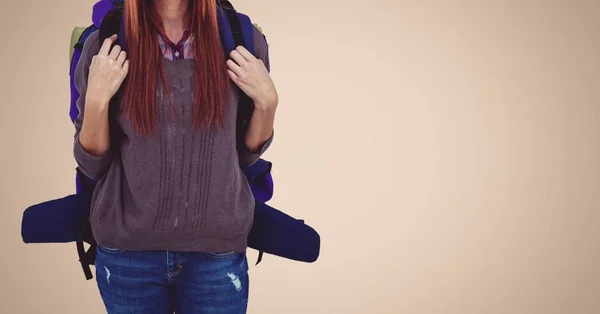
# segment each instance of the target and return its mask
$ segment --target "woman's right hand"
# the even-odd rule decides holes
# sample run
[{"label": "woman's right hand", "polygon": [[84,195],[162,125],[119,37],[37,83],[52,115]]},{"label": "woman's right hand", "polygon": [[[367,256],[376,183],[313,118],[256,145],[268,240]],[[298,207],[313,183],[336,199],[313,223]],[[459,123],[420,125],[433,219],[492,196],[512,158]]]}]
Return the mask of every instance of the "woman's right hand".
[{"label": "woman's right hand", "polygon": [[88,83],[86,94],[86,103],[95,104],[102,106],[107,106],[111,99],[116,93],[127,75],[129,67],[129,62],[125,51],[122,51],[120,46],[116,45],[111,49],[112,44],[116,41],[117,35],[115,34],[104,41],[97,55],[93,57],[89,68]]}]

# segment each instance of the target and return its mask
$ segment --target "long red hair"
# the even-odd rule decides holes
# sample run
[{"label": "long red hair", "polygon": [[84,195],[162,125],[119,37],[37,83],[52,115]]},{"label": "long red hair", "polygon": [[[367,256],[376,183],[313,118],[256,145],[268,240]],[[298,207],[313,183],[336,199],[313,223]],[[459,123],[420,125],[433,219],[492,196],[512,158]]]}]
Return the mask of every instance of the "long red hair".
[{"label": "long red hair", "polygon": [[[159,31],[162,27],[160,20],[156,18],[156,11],[152,1],[142,0],[130,0],[125,2],[125,32],[128,49],[127,53],[130,64],[128,76],[124,84],[122,99],[122,109],[139,134],[150,134],[155,130],[157,118],[157,97],[158,79],[160,79],[167,95],[171,95],[162,62],[163,57],[158,44]],[[222,125],[224,107],[222,103],[229,84],[226,69],[225,57],[219,36],[217,20],[216,0],[189,0],[190,20],[196,66],[195,70],[194,103],[194,124],[198,127],[217,127]]]}]

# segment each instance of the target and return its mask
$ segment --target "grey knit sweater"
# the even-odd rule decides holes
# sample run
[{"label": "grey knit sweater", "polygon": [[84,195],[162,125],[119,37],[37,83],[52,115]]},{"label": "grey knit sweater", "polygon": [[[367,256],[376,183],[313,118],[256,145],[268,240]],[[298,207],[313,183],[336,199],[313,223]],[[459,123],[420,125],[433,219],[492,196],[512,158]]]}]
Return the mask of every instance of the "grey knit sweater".
[{"label": "grey knit sweater", "polygon": [[[158,130],[151,136],[141,136],[136,134],[130,122],[118,113],[115,121],[118,132],[111,133],[111,142],[118,144],[118,149],[111,149],[103,156],[95,156],[85,151],[79,142],[79,133],[85,112],[84,102],[91,59],[99,51],[100,45],[98,33],[93,33],[86,41],[75,74],[75,83],[81,95],[77,103],[80,112],[75,124],[74,157],[82,172],[98,182],[93,194],[90,220],[94,236],[99,245],[131,250],[167,250],[213,252],[245,251],[247,244],[247,236],[253,220],[254,199],[247,181],[240,167],[253,164],[271,144],[272,137],[254,154],[248,150],[239,151],[236,147],[236,114],[225,115],[223,130],[195,130],[192,123],[194,74],[195,60],[185,59],[172,61],[165,58],[163,62],[174,98],[175,118],[172,114],[170,105],[164,97],[159,98]],[[255,29],[255,55],[269,66],[266,42],[261,33]],[[229,112],[237,113],[238,95],[232,92],[228,99]]]}]

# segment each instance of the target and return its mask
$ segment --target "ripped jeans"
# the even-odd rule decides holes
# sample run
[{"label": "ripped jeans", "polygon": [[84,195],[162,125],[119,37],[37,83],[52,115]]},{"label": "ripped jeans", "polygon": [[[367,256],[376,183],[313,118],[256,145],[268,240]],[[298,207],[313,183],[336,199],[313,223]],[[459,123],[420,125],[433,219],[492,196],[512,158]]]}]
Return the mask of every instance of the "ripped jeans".
[{"label": "ripped jeans", "polygon": [[224,254],[162,251],[129,251],[99,246],[95,264],[97,281],[100,293],[108,314],[170,314],[174,312],[178,314],[245,314],[247,309],[249,284],[247,259],[245,252]]}]

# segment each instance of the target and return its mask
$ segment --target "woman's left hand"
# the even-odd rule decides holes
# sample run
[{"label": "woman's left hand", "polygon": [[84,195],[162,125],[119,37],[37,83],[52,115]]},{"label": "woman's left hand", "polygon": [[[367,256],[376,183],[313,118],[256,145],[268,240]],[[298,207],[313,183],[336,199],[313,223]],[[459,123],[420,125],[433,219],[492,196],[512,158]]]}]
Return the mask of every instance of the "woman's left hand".
[{"label": "woman's left hand", "polygon": [[271,78],[263,62],[252,54],[241,45],[230,53],[231,58],[227,62],[229,76],[237,86],[253,100],[257,109],[266,110],[275,110],[278,103],[278,94]]}]

